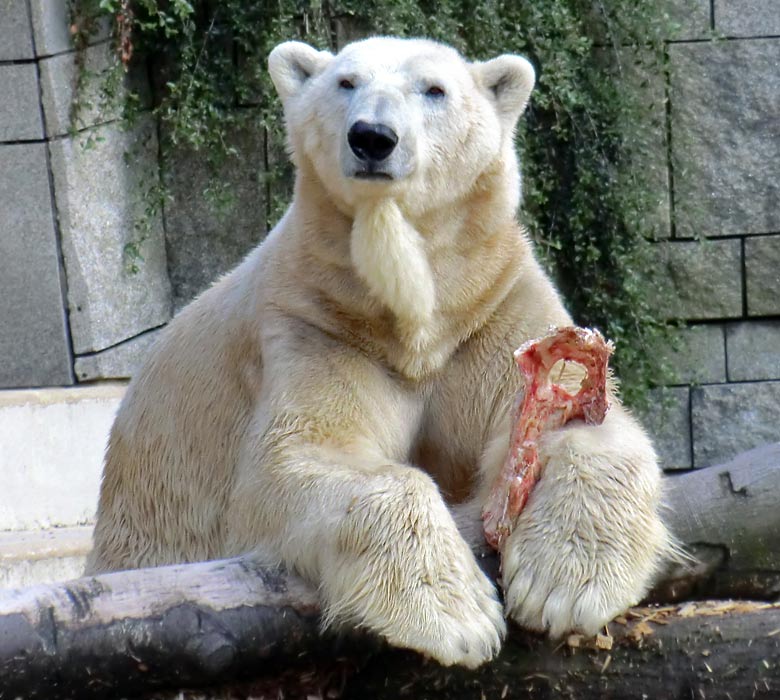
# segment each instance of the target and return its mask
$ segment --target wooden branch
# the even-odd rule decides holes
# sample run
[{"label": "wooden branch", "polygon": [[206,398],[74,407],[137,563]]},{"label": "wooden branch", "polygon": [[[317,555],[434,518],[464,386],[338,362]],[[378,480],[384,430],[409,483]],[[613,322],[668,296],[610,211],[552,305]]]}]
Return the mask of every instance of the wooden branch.
[{"label": "wooden branch", "polygon": [[[612,624],[612,649],[588,649],[586,639],[576,651],[567,646],[557,650],[544,640],[514,630],[500,659],[476,674],[423,662],[414,654],[394,650],[375,656],[377,641],[325,638],[318,634],[318,605],[315,590],[294,576],[262,569],[246,558],[118,573],[0,593],[0,698],[113,698],[163,688],[179,688],[263,678],[263,688],[294,687],[304,694],[335,675],[345,697],[403,697],[406,689],[418,689],[407,697],[480,697],[478,687],[489,697],[500,697],[504,687],[530,689],[528,697],[643,697],[684,697],[666,688],[704,688],[707,698],[720,697],[707,683],[716,676],[721,689],[754,682],[759,697],[763,683],[780,694],[778,652],[780,641],[780,606],[722,608],[717,615],[702,615],[699,607],[633,613],[626,625]],[[700,566],[671,572],[667,592],[720,590],[756,592],[756,576],[765,582],[780,572],[780,444],[751,452],[732,463],[669,478],[670,526],[682,541],[716,555]],[[340,645],[346,657],[339,660],[333,651]],[[497,562],[489,557],[483,560],[488,571]],[[392,689],[378,693],[392,677]],[[293,688],[285,697],[297,697]],[[342,675],[350,678],[344,689]]]},{"label": "wooden branch", "polygon": [[319,647],[318,620],[319,608],[315,591],[295,576],[261,569],[244,558],[116,573],[0,593],[0,698],[58,698],[117,697],[116,692],[130,693],[162,687],[187,686],[277,671],[280,663],[287,663],[302,651]]},{"label": "wooden branch", "polygon": [[681,566],[671,569],[653,595],[653,599],[668,602],[694,596],[755,598],[770,600],[780,598],[780,442],[747,451],[725,464],[697,470],[666,478],[667,522],[677,538],[698,561],[691,566]]}]

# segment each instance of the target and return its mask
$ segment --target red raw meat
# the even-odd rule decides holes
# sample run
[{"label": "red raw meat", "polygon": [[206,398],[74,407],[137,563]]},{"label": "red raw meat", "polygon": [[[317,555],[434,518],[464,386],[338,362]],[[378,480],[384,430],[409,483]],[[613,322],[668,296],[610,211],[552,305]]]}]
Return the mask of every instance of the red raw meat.
[{"label": "red raw meat", "polygon": [[[487,541],[497,551],[511,532],[512,526],[525,505],[541,471],[538,456],[538,439],[543,432],[561,427],[571,420],[579,418],[590,424],[601,424],[609,407],[606,390],[607,364],[614,347],[597,330],[573,327],[559,328],[544,337],[526,342],[513,353],[526,385],[518,394],[513,411],[513,429],[507,458],[495,481],[482,513],[484,533]],[[574,396],[561,386],[550,381],[549,373],[558,360],[571,361],[580,365],[586,372],[579,391]]]}]

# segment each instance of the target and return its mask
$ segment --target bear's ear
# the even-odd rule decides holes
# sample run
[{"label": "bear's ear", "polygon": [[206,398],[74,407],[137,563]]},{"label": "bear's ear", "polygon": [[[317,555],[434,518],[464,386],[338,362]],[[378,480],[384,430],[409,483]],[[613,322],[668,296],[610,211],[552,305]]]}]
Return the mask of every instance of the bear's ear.
[{"label": "bear's ear", "polygon": [[472,69],[475,79],[488,93],[494,103],[502,121],[513,126],[525,108],[535,83],[535,72],[530,62],[521,56],[506,54],[488,61],[473,64]]},{"label": "bear's ear", "polygon": [[271,53],[268,60],[269,70],[272,80],[283,103],[294,94],[298,93],[307,80],[323,71],[328,64],[333,58],[333,54],[327,51],[320,51],[302,42],[290,41],[276,46]]}]

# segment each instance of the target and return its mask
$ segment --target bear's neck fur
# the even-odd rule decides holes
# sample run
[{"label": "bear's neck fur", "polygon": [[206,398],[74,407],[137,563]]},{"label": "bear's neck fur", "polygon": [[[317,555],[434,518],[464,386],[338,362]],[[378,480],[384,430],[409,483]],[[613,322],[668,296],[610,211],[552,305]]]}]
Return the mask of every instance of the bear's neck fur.
[{"label": "bear's neck fur", "polygon": [[[371,338],[383,337],[386,341],[379,351],[398,372],[417,380],[440,368],[458,345],[482,325],[506,295],[520,270],[520,260],[528,253],[528,245],[514,218],[518,194],[511,186],[518,181],[506,175],[508,164],[499,159],[484,171],[464,198],[437,208],[414,212],[394,198],[380,197],[350,207],[336,200],[306,163],[298,163],[295,201],[307,204],[293,215],[306,217],[293,227],[305,236],[306,268],[326,271],[310,279],[310,284],[339,311],[334,315],[351,335],[360,335],[360,326],[372,325]],[[390,325],[384,333],[377,333],[376,324]],[[363,289],[355,302],[354,288]]]},{"label": "bear's neck fur", "polygon": [[436,286],[422,237],[407,219],[396,201],[389,197],[362,203],[356,207],[351,233],[350,255],[355,271],[367,286],[371,294],[391,311],[396,317],[401,338],[415,349],[422,349],[428,345],[436,302]]}]

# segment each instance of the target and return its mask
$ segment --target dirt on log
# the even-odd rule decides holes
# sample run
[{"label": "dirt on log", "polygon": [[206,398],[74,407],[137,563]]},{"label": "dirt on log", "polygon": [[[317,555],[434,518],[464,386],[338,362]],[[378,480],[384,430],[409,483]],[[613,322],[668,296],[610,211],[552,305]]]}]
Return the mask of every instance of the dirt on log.
[{"label": "dirt on log", "polygon": [[559,645],[518,631],[511,635],[497,660],[475,672],[423,664],[408,653],[395,652],[376,657],[348,683],[341,697],[345,700],[369,698],[412,698],[416,700],[453,700],[507,698],[573,700],[619,699],[624,700],[736,700],[744,698],[780,698],[780,604],[740,602],[709,602],[670,607],[635,608],[608,626],[606,633],[590,640],[574,634]]}]

